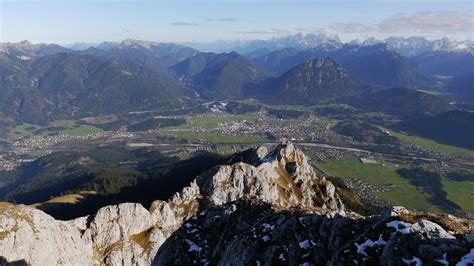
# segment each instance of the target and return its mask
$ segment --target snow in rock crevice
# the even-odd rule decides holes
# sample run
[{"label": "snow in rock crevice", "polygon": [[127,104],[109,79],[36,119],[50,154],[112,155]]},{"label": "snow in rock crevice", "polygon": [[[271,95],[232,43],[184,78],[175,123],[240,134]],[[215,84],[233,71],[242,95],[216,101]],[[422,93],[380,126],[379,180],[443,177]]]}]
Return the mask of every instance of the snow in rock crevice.
[{"label": "snow in rock crevice", "polygon": [[412,224],[401,221],[393,220],[395,221],[393,221],[386,223],[386,225],[388,228],[392,228],[396,230],[396,232],[398,232],[402,234],[408,234],[412,232]]},{"label": "snow in rock crevice", "polygon": [[356,244],[358,254],[359,254],[363,255],[367,257],[368,255],[365,250],[369,247],[379,246],[383,246],[387,244],[387,243],[383,238],[382,234],[380,234],[379,239],[376,241],[374,241],[370,239],[366,240],[364,243],[360,244],[355,243],[355,246]]},{"label": "snow in rock crevice", "polygon": [[422,266],[423,264],[422,260],[416,257],[414,255],[412,259],[408,259],[402,258],[403,263],[407,265],[412,265],[412,263],[415,263],[416,266]]}]

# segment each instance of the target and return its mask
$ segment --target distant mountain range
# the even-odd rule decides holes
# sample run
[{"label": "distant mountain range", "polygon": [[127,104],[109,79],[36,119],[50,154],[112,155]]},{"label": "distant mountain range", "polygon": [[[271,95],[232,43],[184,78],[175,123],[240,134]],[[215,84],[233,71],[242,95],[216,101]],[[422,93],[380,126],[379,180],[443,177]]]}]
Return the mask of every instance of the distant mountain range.
[{"label": "distant mountain range", "polygon": [[[336,34],[332,34],[322,32],[318,33],[299,33],[267,39],[241,40],[220,40],[212,42],[188,42],[180,43],[184,46],[189,47],[206,52],[229,52],[234,51],[245,55],[260,51],[270,52],[287,48],[294,48],[300,50],[305,50],[320,47],[324,47],[328,49],[335,49],[339,48],[344,44]],[[355,40],[346,43],[350,44],[364,46],[369,46],[377,44],[387,44],[388,48],[408,57],[414,56],[429,52],[461,52],[474,53],[474,40],[454,40],[446,38],[435,40],[428,40],[422,37],[389,37],[383,40],[379,40],[372,37],[362,41]],[[114,48],[124,48],[132,46],[140,46],[148,48],[162,43],[128,39],[121,42],[103,42],[98,44],[82,42],[67,44],[62,49],[84,50],[88,48],[96,48],[104,50],[108,50]],[[32,44],[26,41],[18,43],[0,43],[0,51],[8,47],[16,47],[17,49],[34,50],[38,50],[38,48],[50,47],[50,44]]]},{"label": "distant mountain range", "polygon": [[21,57],[21,58],[26,60],[32,58],[30,57],[42,56],[57,53],[63,52],[67,52],[72,51],[65,47],[55,44],[43,44],[45,43],[37,44],[33,44],[26,40],[18,43],[0,43],[0,52],[9,54],[9,55]]},{"label": "distant mountain range", "polygon": [[289,48],[273,52],[264,56],[252,59],[254,62],[272,71],[276,74],[284,73],[296,65],[305,61],[320,57],[325,57],[329,56],[335,58],[353,75],[364,83],[388,86],[429,86],[434,83],[434,79],[427,74],[417,65],[405,57],[394,51],[389,50],[385,44],[377,44],[370,46],[344,45],[340,49],[330,50],[318,48],[307,50],[298,50]]},{"label": "distant mountain range", "polygon": [[[286,48],[294,48],[300,50],[305,50],[323,46],[330,49],[335,49],[339,48],[344,44],[336,34],[322,33],[300,33],[273,38],[265,40],[242,40],[216,41],[208,43],[202,43],[190,42],[182,44],[203,51],[226,52],[235,51],[243,54],[247,54],[264,49],[268,52],[279,50]],[[356,40],[347,43],[351,44],[365,46],[369,46],[377,44],[386,44],[389,49],[397,52],[405,56],[411,57],[428,52],[440,51],[451,52],[465,52],[474,53],[474,40],[469,40],[459,41],[446,38],[435,40],[428,40],[422,37],[390,37],[383,40],[371,38],[362,41]]]},{"label": "distant mountain range", "polygon": [[463,52],[474,53],[474,40],[466,40],[462,41],[452,40],[445,38],[430,41],[422,37],[410,37],[406,38],[400,37],[390,37],[383,40],[378,40],[373,38],[369,38],[362,42],[357,41],[353,41],[353,43],[359,44],[364,46],[368,45],[372,45],[381,43],[385,43],[389,49],[396,51],[401,54],[409,57],[418,55],[429,52]]},{"label": "distant mountain range", "polygon": [[242,54],[246,54],[263,49],[270,51],[280,50],[285,48],[308,49],[314,48],[320,46],[329,46],[340,47],[342,43],[337,35],[322,33],[312,34],[314,33],[300,33],[296,34],[290,35],[264,40],[243,40],[217,41],[206,43],[187,42],[182,44],[203,51],[226,52],[234,51]]},{"label": "distant mountain range", "polygon": [[[337,37],[323,34],[299,34],[263,41],[239,41],[238,49],[244,56],[236,52],[224,53],[202,53],[190,47],[169,43],[159,43],[136,40],[125,40],[121,42],[107,42],[82,50],[74,50],[55,44],[32,44],[26,41],[0,44],[0,111],[0,121],[7,124],[16,121],[43,123],[51,119],[74,117],[148,109],[179,108],[196,101],[240,99],[255,97],[267,102],[288,102],[302,104],[312,104],[323,101],[332,101],[339,97],[358,94],[374,86],[419,88],[423,89],[441,87],[455,99],[469,102],[472,97],[469,75],[474,67],[473,55],[469,51],[470,44],[445,40],[438,42],[433,42],[415,38],[405,40],[409,45],[402,46],[404,39],[390,38],[384,44],[371,39],[359,44],[342,44]],[[390,95],[381,95],[381,102],[385,101],[384,97],[392,97],[401,104],[435,101],[441,104],[439,109],[449,110],[442,96],[427,96],[419,92],[394,89]],[[426,49],[431,51],[409,58],[393,50],[395,46],[402,52],[401,47],[417,47],[418,51]],[[388,111],[391,107],[379,106],[382,111],[404,116],[395,110]],[[456,76],[451,80],[447,78],[435,78],[434,74]],[[351,103],[357,106],[360,99],[355,96]],[[363,95],[361,99],[374,96],[376,102],[378,95]],[[430,108],[419,107],[421,111],[430,112]],[[419,106],[405,107],[411,112]]]}]

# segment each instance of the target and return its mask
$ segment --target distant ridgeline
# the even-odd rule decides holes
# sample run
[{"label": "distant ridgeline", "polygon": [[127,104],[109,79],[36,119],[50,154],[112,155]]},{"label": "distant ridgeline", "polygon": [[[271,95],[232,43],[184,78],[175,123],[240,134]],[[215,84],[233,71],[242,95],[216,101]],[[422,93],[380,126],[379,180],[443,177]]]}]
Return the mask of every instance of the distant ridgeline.
[{"label": "distant ridgeline", "polygon": [[[103,43],[99,46],[77,51],[53,44],[7,43],[0,44],[0,85],[2,89],[0,107],[0,127],[19,122],[42,124],[55,119],[73,119],[108,114],[120,114],[131,111],[155,110],[165,112],[185,110],[211,100],[224,100],[256,98],[263,102],[310,105],[322,102],[332,102],[342,97],[381,90],[396,86],[423,89],[436,89],[465,104],[473,101],[472,91],[469,81],[474,63],[471,44],[444,40],[443,44],[418,38],[390,38],[386,40],[344,44],[335,37],[322,35],[301,34],[268,41],[249,42],[233,49],[246,55],[235,53],[203,53],[191,48],[175,44],[128,40],[118,43]],[[442,100],[445,96],[408,95],[404,90],[393,90],[385,97],[392,97],[405,108],[411,109],[430,101],[433,106],[441,104],[440,110],[448,111]],[[370,110],[394,113],[395,104],[385,101],[382,107],[369,104]],[[437,77],[433,75],[445,75],[454,76],[452,80]],[[348,102],[358,108],[366,105]],[[364,94],[359,97],[377,97]],[[438,111],[429,109],[433,115]]]}]

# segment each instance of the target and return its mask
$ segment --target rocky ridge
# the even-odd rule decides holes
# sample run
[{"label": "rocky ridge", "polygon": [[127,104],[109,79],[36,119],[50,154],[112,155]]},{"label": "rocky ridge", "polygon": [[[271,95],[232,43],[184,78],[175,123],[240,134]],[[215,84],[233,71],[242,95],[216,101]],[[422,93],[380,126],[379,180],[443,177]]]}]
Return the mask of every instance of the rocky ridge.
[{"label": "rocky ridge", "polygon": [[217,166],[201,174],[187,187],[167,201],[154,201],[148,211],[140,204],[126,203],[104,207],[94,215],[69,221],[58,221],[41,211],[22,205],[0,208],[0,264],[20,262],[36,265],[64,264],[69,265],[105,265],[232,264],[331,264],[335,265],[380,263],[390,265],[400,265],[406,260],[433,261],[442,258],[450,262],[468,260],[469,251],[474,245],[474,222],[449,216],[415,213],[399,208],[381,216],[363,217],[345,208],[330,181],[316,176],[305,155],[290,142],[283,142],[270,152],[264,147],[255,148],[249,156],[232,165]]}]

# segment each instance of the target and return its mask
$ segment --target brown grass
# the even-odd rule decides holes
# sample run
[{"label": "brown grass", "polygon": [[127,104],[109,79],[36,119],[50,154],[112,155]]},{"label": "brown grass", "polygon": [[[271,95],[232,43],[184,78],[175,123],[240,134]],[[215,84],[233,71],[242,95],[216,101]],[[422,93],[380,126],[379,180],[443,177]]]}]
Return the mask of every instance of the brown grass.
[{"label": "brown grass", "polygon": [[444,228],[448,230],[452,231],[456,234],[466,234],[474,232],[474,220],[457,220],[452,218],[445,214],[439,214],[437,215],[429,213],[424,213],[418,214],[410,213],[408,214],[403,214],[398,217],[400,220],[411,223],[413,224],[422,219],[428,220],[432,222],[436,223],[440,225]]},{"label": "brown grass", "polygon": [[131,239],[142,247],[143,250],[146,251],[149,249],[149,242],[151,231],[152,231],[154,227],[152,227],[147,230],[130,236]]},{"label": "brown grass", "polygon": [[83,200],[86,196],[90,195],[94,195],[98,194],[94,191],[82,191],[77,194],[70,194],[53,198],[47,201],[39,203],[35,203],[28,206],[35,208],[39,208],[49,203],[70,204],[74,204],[78,203]]}]

